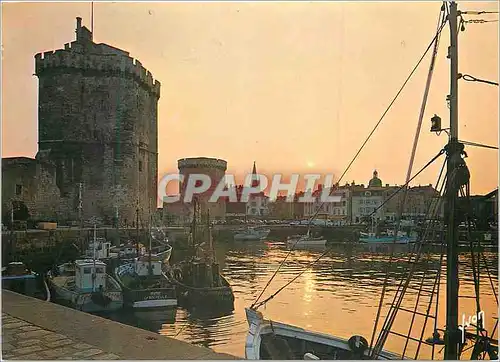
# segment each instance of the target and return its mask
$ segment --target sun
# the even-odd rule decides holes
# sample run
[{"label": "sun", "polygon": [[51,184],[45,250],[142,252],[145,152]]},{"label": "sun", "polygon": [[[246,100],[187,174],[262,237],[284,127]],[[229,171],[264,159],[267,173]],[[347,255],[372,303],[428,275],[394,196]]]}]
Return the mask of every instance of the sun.
[{"label": "sun", "polygon": [[312,168],[315,166],[314,162],[310,161],[307,161],[307,167]]}]

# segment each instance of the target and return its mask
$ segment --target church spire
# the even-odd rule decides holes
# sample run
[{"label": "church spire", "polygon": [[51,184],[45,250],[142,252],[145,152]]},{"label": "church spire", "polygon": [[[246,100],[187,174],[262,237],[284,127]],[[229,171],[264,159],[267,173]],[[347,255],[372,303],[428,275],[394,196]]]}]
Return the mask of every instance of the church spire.
[{"label": "church spire", "polygon": [[255,160],[253,164],[252,177],[252,182],[251,186],[253,187],[257,187],[259,185],[259,181],[257,177],[256,178],[257,173],[256,168],[256,164]]}]

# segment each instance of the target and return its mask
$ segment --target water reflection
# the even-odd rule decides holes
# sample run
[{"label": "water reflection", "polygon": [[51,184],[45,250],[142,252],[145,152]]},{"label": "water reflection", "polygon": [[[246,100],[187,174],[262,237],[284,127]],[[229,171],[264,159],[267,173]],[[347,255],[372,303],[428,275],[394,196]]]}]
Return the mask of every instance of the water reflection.
[{"label": "water reflection", "polygon": [[[391,263],[387,262],[388,255],[383,251],[338,247],[260,309],[266,317],[321,332],[348,338],[357,333],[370,340],[383,284],[388,270],[389,294],[393,293],[402,276],[409,271],[406,263],[408,252],[407,246],[398,250]],[[215,350],[243,357],[245,340],[248,327],[243,309],[253,303],[289,251],[283,243],[260,242],[218,244],[217,252],[224,274],[233,287],[235,298],[235,311],[228,315],[213,314],[209,315],[177,309],[174,318],[159,319],[155,316],[147,327],[147,319],[128,316],[127,323],[151,330],[195,344],[210,347]],[[302,271],[320,255],[321,251],[295,250],[290,256],[260,300],[267,298]],[[437,273],[440,266],[440,256],[433,253],[431,257],[419,262],[412,287],[417,289],[409,290],[405,303],[413,310],[422,276],[427,289],[432,283],[425,281],[424,270]],[[482,307],[486,315],[486,326],[491,329],[498,314],[496,304],[487,275],[483,270],[480,276],[480,288],[483,298]],[[461,274],[460,295],[471,295],[474,290],[470,255],[460,255]],[[399,313],[394,325],[399,333],[407,334],[411,314]],[[494,273],[493,282],[496,288],[498,281],[498,254],[485,254],[490,272]],[[443,278],[440,287],[439,328],[444,328],[445,286]],[[459,315],[475,313],[474,299],[462,299],[460,303]],[[389,338],[385,346],[390,350],[401,351],[405,341]],[[423,322],[416,320],[414,330],[420,331]],[[431,332],[435,322],[431,321],[426,325]],[[386,307],[392,299],[387,298]],[[421,297],[420,302],[429,300]]]}]

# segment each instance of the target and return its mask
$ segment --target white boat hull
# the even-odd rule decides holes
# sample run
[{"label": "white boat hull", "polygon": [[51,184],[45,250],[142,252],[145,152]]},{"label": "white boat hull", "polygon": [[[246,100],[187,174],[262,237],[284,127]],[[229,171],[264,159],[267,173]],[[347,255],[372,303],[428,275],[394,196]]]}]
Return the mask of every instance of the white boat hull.
[{"label": "white boat hull", "polygon": [[287,242],[288,247],[298,248],[302,248],[313,247],[322,248],[326,246],[327,241],[324,239],[288,239]]},{"label": "white boat hull", "polygon": [[73,308],[86,312],[114,311],[123,307],[123,296],[121,291],[105,291],[101,294],[109,300],[106,304],[96,303],[92,297],[93,292],[82,292],[68,289],[58,283],[58,277],[55,277],[49,280],[50,288],[53,290],[55,299],[66,302]]},{"label": "white boat hull", "polygon": [[239,233],[234,234],[234,240],[241,241],[253,241],[264,240],[269,235],[270,231],[269,229],[264,229],[262,230],[256,230]]},{"label": "white boat hull", "polygon": [[[260,312],[247,308],[246,311],[247,320],[249,324],[249,331],[247,335],[245,346],[245,355],[246,359],[254,360],[267,359],[327,359],[331,360],[348,359],[360,359],[361,355],[354,352],[351,348],[348,340],[320,333],[308,331],[298,327],[273,321],[265,320]],[[400,357],[389,352],[382,351],[378,359],[400,359]],[[286,354],[288,353],[278,354],[285,350],[289,343],[294,343],[298,343],[293,350],[289,349],[289,353],[293,353],[294,355]],[[296,349],[300,344],[302,351]],[[367,355],[367,350],[362,354]],[[276,354],[273,357],[273,349]]]},{"label": "white boat hull", "polygon": [[177,306],[177,299],[163,299],[161,300],[146,300],[134,302],[132,305],[133,308],[141,309],[150,308],[160,308],[173,307]]}]

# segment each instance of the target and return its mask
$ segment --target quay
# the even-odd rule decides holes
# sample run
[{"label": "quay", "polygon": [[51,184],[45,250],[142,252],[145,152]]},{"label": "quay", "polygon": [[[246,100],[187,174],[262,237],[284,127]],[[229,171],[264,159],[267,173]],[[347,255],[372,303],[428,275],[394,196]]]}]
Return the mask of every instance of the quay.
[{"label": "quay", "polygon": [[[57,227],[57,229],[51,230],[27,229],[28,230],[2,231],[2,239],[6,241],[5,246],[9,245],[13,249],[20,250],[41,249],[43,250],[52,248],[62,243],[66,242],[79,243],[82,239],[91,240],[94,230],[93,228],[64,227]],[[117,245],[125,240],[135,239],[137,236],[137,230],[133,228],[123,228],[101,227],[96,229],[96,233],[97,237],[103,237],[114,245]],[[323,227],[313,226],[310,231],[317,232],[321,232],[324,236],[339,240],[352,239],[353,232],[360,229],[359,227],[346,226],[344,227]],[[305,233],[306,227],[302,226],[278,225],[266,225],[265,227],[271,229],[270,239],[284,239],[288,236],[292,235]],[[243,226],[241,225],[214,225],[213,230],[213,235],[216,240],[232,240],[233,232]],[[167,233],[170,240],[174,242],[187,239],[188,227],[175,226],[161,228]],[[144,243],[147,241],[147,230],[141,229],[139,232],[139,240]]]},{"label": "quay", "polygon": [[235,360],[239,358],[228,354],[217,353],[207,348],[192,345],[188,343],[85,313],[56,304],[39,300],[8,291],[2,290],[2,360],[83,360],[87,359],[98,360],[169,360],[182,359]]}]

